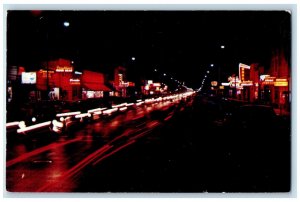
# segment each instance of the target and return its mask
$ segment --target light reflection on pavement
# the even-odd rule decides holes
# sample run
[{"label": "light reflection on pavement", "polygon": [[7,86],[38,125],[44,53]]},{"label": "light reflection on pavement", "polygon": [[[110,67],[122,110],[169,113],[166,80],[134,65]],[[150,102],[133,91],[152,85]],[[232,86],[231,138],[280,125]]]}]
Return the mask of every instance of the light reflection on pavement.
[{"label": "light reflection on pavement", "polygon": [[[39,140],[34,140],[19,144],[14,147],[9,147],[7,151],[6,183],[8,191],[20,192],[53,191],[54,187],[59,192],[59,185],[56,183],[64,179],[64,184],[67,184],[71,190],[74,185],[72,178],[68,178],[66,173],[70,173],[73,175],[92,162],[99,163],[101,159],[106,158],[125,147],[133,143],[139,138],[145,135],[160,124],[156,121],[151,120],[149,114],[155,110],[165,110],[176,103],[172,102],[166,101],[147,105],[143,105],[119,114],[115,116],[89,123],[79,130],[74,132],[70,138],[66,135],[62,135],[53,143],[49,142],[45,145],[43,141],[40,144]],[[133,122],[137,120],[143,120],[139,122]]]}]

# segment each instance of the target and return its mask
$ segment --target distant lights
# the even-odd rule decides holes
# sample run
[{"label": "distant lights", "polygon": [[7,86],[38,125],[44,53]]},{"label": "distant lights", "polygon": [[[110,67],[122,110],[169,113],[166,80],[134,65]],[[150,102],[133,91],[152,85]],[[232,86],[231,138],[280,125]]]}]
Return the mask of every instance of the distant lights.
[{"label": "distant lights", "polygon": [[212,67],[214,67],[214,64],[209,65]]},{"label": "distant lights", "polygon": [[224,49],[226,47],[223,45],[221,45],[221,49]]},{"label": "distant lights", "polygon": [[66,21],[62,24],[66,27],[69,27],[70,25],[71,24],[67,21]]},{"label": "distant lights", "polygon": [[210,71],[207,71],[207,73],[210,73]]},{"label": "distant lights", "polygon": [[137,59],[134,57],[131,58],[133,62],[134,61]]}]

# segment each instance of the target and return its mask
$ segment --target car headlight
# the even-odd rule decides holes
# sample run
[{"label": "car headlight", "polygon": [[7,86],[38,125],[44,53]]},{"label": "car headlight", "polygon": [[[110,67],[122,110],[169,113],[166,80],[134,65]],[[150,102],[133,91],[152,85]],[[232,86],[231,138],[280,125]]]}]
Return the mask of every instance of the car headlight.
[{"label": "car headlight", "polygon": [[26,125],[24,121],[20,121],[18,126],[20,127],[18,128],[26,128]]}]

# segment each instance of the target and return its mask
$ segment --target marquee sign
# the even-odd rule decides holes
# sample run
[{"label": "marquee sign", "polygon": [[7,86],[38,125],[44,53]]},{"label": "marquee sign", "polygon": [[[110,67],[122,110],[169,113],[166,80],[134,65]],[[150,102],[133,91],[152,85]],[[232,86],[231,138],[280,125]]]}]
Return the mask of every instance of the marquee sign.
[{"label": "marquee sign", "polygon": [[73,72],[73,67],[71,66],[57,66],[56,68],[56,72]]}]

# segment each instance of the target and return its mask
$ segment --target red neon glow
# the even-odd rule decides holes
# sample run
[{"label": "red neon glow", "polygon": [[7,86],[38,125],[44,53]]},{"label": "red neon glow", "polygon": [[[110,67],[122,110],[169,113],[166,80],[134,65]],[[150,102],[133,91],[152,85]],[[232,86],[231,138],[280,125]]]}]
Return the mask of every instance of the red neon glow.
[{"label": "red neon glow", "polygon": [[93,160],[101,155],[112,147],[111,145],[105,145],[88,156],[84,159],[78,163],[73,167],[61,175],[61,178],[59,179],[54,182],[49,182],[51,183],[46,184],[38,189],[37,192],[43,192],[48,190],[55,186],[58,182],[59,184],[63,181],[79,172],[82,169],[93,161]]},{"label": "red neon glow", "polygon": [[114,154],[119,151],[134,143],[135,141],[136,140],[131,140],[131,141],[123,145],[109,153],[105,155],[101,158],[97,160],[97,161],[92,164],[92,165],[96,165],[97,164],[106,158],[113,155]]},{"label": "red neon glow", "polygon": [[35,150],[31,151],[27,153],[25,153],[20,156],[16,158],[6,162],[6,167],[9,167],[16,164],[21,162],[31,157],[39,154],[52,149],[55,148],[63,146],[67,144],[69,144],[78,141],[83,138],[78,138],[64,142],[59,143],[55,143],[48,145],[44,147],[39,148]]}]

